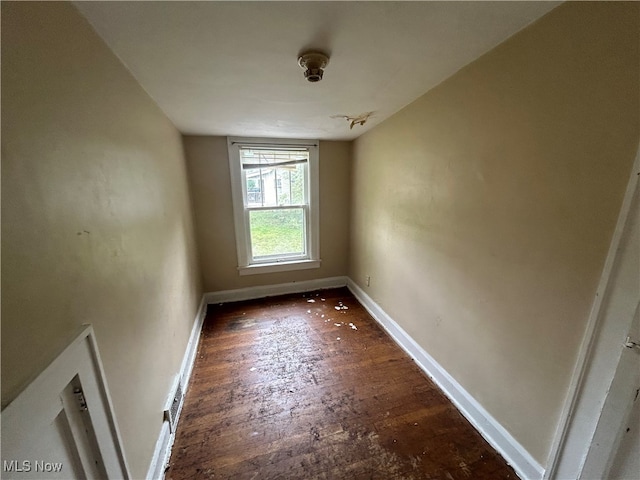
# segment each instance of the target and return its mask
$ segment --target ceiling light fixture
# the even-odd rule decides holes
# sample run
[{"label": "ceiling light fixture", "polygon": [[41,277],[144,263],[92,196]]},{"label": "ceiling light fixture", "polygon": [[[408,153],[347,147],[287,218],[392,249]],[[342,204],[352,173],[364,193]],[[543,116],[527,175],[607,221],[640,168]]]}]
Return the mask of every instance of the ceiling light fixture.
[{"label": "ceiling light fixture", "polygon": [[327,65],[329,61],[329,57],[322,52],[314,51],[308,51],[308,52],[301,54],[298,59],[298,63],[301,68],[305,69],[304,76],[310,82],[319,82],[323,77],[324,69]]}]

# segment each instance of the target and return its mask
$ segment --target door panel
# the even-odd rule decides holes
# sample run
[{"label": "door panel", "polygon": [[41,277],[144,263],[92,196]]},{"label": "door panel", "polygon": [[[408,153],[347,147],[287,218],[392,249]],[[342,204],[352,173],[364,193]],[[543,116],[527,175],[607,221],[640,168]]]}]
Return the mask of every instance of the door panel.
[{"label": "door panel", "polygon": [[612,480],[637,480],[640,476],[640,400],[636,397],[630,418],[623,429],[623,437],[612,467],[610,478]]},{"label": "door panel", "polygon": [[[640,346],[630,346],[622,355],[620,369],[625,377],[632,379],[625,391],[627,398],[627,404],[622,406],[625,410],[630,410],[628,417],[623,423],[618,436],[619,445],[612,459],[612,466],[608,478],[612,480],[638,480],[640,476]],[[628,338],[636,343],[640,343],[640,304],[636,310],[635,320]]]},{"label": "door panel", "polygon": [[68,348],[11,403],[2,411],[2,479],[85,479],[129,478],[106,388],[102,377],[97,348],[92,336],[92,330],[89,326],[70,344]]},{"label": "door panel", "polygon": [[20,442],[15,443],[6,438],[3,444],[3,479],[18,479],[25,480],[30,479],[86,479],[75,447],[66,412],[60,401],[60,409],[51,421],[41,416],[37,416],[37,425],[33,432],[26,432]]},{"label": "door panel", "polygon": [[[624,435],[638,389],[640,389],[640,349],[625,347],[625,340],[629,337],[640,343],[640,276],[638,270],[640,263],[640,192],[637,187],[633,196],[628,218],[616,257],[616,262],[603,306],[601,330],[594,346],[594,357],[599,354],[611,364],[611,372],[609,376],[601,379],[601,386],[604,390],[604,401],[595,412],[597,421],[584,462],[580,478],[587,480],[605,478],[609,479],[614,459],[618,470],[627,461],[622,458],[616,459],[618,450]],[[636,471],[631,479],[640,480],[640,472]],[[633,430],[637,432],[637,425]]]}]

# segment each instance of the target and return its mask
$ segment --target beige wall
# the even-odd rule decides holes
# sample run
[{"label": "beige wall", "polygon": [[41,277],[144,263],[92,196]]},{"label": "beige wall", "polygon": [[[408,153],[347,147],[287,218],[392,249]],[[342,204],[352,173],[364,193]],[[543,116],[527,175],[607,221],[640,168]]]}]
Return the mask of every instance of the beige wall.
[{"label": "beige wall", "polygon": [[[358,140],[354,147],[350,276],[506,428],[544,466],[616,219],[639,140],[639,61],[640,3],[567,3],[468,66]],[[371,287],[364,287],[365,276],[371,275]]]},{"label": "beige wall", "polygon": [[[162,409],[174,375],[178,372],[201,294],[181,136],[70,3],[2,3],[2,406],[10,402],[80,330],[83,323],[93,323],[126,453],[133,478],[144,478],[162,422]],[[5,431],[2,440],[11,441]]]},{"label": "beige wall", "polygon": [[288,272],[242,276],[238,274],[233,212],[228,155],[226,137],[198,136],[185,136],[184,141],[192,195],[204,290],[210,292],[262,285],[276,284],[346,275],[348,266],[349,226],[349,196],[351,143],[345,142],[321,141],[319,150],[320,174],[320,256],[322,263],[320,268]]},{"label": "beige wall", "polygon": [[[164,398],[181,361],[201,291],[187,184],[188,169],[205,292],[338,276],[348,273],[544,465],[638,142],[640,4],[567,3],[466,68],[355,142],[349,142],[320,142],[321,269],[250,276],[238,276],[226,138],[185,136],[186,170],[179,133],[69,3],[2,3],[2,405],[9,403],[88,321],[94,325],[133,478],[144,477],[161,424]],[[371,287],[364,287],[365,276],[371,275]]]}]

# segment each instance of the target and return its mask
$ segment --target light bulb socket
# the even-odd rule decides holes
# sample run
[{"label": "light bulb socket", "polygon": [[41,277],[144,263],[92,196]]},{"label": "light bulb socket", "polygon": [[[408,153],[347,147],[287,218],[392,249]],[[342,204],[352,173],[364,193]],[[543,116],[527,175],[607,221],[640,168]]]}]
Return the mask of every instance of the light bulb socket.
[{"label": "light bulb socket", "polygon": [[304,77],[310,82],[315,83],[323,79],[324,68],[328,65],[329,57],[324,53],[316,51],[311,51],[302,54],[298,59],[299,66],[305,70]]}]

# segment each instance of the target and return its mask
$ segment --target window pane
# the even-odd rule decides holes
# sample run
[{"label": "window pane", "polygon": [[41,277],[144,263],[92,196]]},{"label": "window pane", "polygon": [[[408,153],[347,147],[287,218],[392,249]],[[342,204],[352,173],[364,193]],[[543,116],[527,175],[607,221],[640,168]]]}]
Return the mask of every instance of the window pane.
[{"label": "window pane", "polygon": [[301,205],[305,203],[305,195],[304,190],[305,164],[297,164],[278,167],[268,167],[245,169],[247,203],[247,207]]},{"label": "window pane", "polygon": [[306,182],[305,180],[307,164],[298,164],[296,168],[290,171],[290,184],[291,204],[307,204],[306,199],[305,188]]},{"label": "window pane", "polygon": [[246,172],[246,183],[247,205],[251,207],[263,206],[263,185],[262,178],[260,174],[260,169],[248,169]]},{"label": "window pane", "polygon": [[297,256],[305,254],[304,228],[304,210],[300,207],[290,209],[281,209],[250,211],[250,230],[252,253],[254,259],[258,259],[273,256]]},{"label": "window pane", "polygon": [[309,160],[309,151],[296,149],[288,150],[281,150],[240,148],[241,165],[245,175],[246,206],[251,207],[300,205],[306,204],[307,167]]}]

